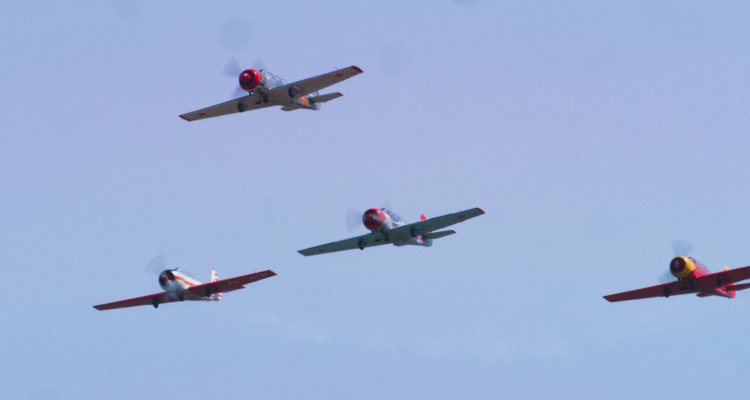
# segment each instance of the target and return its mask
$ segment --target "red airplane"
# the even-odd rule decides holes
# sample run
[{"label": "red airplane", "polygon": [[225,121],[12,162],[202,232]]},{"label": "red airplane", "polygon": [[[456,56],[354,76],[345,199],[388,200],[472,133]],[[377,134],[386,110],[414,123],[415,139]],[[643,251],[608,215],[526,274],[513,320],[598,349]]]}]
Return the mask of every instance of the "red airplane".
[{"label": "red airplane", "polygon": [[736,282],[750,279],[750,266],[733,269],[725,267],[724,271],[712,273],[695,259],[687,256],[677,256],[670,261],[670,273],[679,280],[671,282],[625,292],[603,296],[608,302],[615,302],[657,297],[667,297],[678,295],[695,293],[698,297],[719,296],[734,299],[736,291],[750,288],[750,283],[736,284]]},{"label": "red airplane", "polygon": [[277,275],[274,271],[268,270],[220,280],[215,270],[211,269],[209,283],[200,282],[184,271],[175,268],[163,270],[159,275],[158,283],[165,290],[159,293],[93,306],[96,310],[107,310],[137,306],[150,305],[157,309],[160,304],[186,300],[199,301],[220,301],[223,293],[245,288],[247,284]]}]

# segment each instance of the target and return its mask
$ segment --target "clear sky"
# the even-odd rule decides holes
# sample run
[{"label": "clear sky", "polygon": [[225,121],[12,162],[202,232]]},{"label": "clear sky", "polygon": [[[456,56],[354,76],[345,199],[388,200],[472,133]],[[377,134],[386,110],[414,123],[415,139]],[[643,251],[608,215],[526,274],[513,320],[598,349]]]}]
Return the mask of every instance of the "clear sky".
[{"label": "clear sky", "polygon": [[[696,245],[694,256],[713,269],[750,265],[750,195],[749,140],[750,5],[744,2],[654,1],[619,2],[497,1],[156,2],[140,1],[8,2],[0,14],[2,121],[0,138],[0,266],[4,279],[0,321],[0,399],[261,398],[288,399],[470,399],[689,398],[743,394],[750,376],[750,293],[740,292],[735,300],[689,296],[610,304],[601,295],[654,284],[669,264],[672,239],[687,239]],[[265,110],[187,124],[177,115],[229,99],[237,81],[220,73],[233,55],[248,68],[259,58],[275,73],[291,81],[354,64],[366,72],[329,90],[346,94],[316,112]],[[481,206],[488,214],[454,227],[459,234],[437,241],[431,249],[390,246],[305,258],[295,250],[365,232],[347,230],[345,216],[349,206],[360,210],[388,203],[407,220]],[[157,279],[143,268],[157,254],[206,281],[211,265],[225,278],[272,267],[280,275],[226,295],[221,303],[189,303],[98,312],[91,305],[159,291]]]}]

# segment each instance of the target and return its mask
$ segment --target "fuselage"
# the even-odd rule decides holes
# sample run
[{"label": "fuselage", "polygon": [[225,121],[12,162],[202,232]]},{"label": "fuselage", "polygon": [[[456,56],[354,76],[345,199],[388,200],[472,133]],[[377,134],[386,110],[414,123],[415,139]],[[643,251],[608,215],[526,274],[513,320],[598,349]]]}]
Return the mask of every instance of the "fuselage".
[{"label": "fuselage", "polygon": [[[691,257],[683,256],[679,256],[672,259],[670,263],[670,270],[671,274],[680,280],[688,281],[695,286],[697,279],[711,274],[710,270],[695,259]],[[725,285],[705,291],[703,291],[698,295],[708,296],[715,295],[729,298],[733,298],[735,294],[734,290],[728,290]]]},{"label": "fuselage", "polygon": [[[392,211],[386,208],[370,208],[363,215],[363,223],[368,230],[375,232],[380,231],[387,234],[388,230],[390,230],[400,226],[406,225],[407,222],[399,215]],[[393,242],[395,246],[414,245],[428,247],[432,245],[433,241],[432,239],[426,239],[421,235],[416,235],[416,236],[405,241]]]},{"label": "fuselage", "polygon": [[196,286],[202,283],[189,274],[176,268],[162,271],[159,276],[159,284],[173,299],[182,301],[185,300],[200,301],[215,301],[218,299],[214,296],[208,297],[195,294],[188,290],[191,287]]},{"label": "fuselage", "polygon": [[[266,97],[272,89],[289,84],[286,80],[270,72],[263,69],[256,70],[249,69],[242,72],[240,76],[240,86],[249,92],[257,92]],[[309,100],[319,93],[315,92],[304,96],[296,96],[302,91],[295,86],[290,88],[288,92],[288,98],[280,99],[273,99],[281,104],[292,105],[299,108],[304,108],[314,110],[318,110],[321,106]]]}]

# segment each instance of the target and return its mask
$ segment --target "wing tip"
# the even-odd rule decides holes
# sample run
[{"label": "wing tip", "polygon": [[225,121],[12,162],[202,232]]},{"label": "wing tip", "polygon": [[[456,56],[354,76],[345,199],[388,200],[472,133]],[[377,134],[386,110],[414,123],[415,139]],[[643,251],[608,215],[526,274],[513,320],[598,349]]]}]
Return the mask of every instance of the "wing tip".
[{"label": "wing tip", "polygon": [[485,212],[482,208],[478,207],[476,207],[474,208],[478,211],[480,215],[485,214]]},{"label": "wing tip", "polygon": [[179,115],[179,117],[186,121],[190,122],[194,120],[188,118],[186,115],[187,114],[182,114],[184,115]]},{"label": "wing tip", "polygon": [[305,250],[298,250],[297,252],[302,255],[307,257],[309,255],[308,253],[307,255]]},{"label": "wing tip", "polygon": [[364,71],[359,67],[355,65],[353,65],[349,67],[352,68],[355,70],[359,73],[363,73]]}]

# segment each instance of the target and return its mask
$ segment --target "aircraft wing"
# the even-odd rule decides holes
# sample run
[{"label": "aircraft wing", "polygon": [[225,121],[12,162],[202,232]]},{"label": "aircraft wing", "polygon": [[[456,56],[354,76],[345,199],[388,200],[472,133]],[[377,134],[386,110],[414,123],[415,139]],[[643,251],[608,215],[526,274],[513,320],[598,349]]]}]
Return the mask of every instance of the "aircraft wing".
[{"label": "aircraft wing", "polygon": [[[709,274],[692,280],[677,281],[625,292],[604,296],[607,301],[613,302],[658,297],[666,297],[676,295],[695,293],[708,293],[720,287],[744,280],[750,279],[750,266],[743,267]],[[747,288],[740,285],[740,290]]]},{"label": "aircraft wing", "polygon": [[604,297],[608,302],[613,302],[659,297],[666,297],[676,295],[695,293],[700,292],[694,289],[689,281],[675,281],[673,282],[667,283],[629,291],[619,293],[605,296]]},{"label": "aircraft wing", "polygon": [[96,310],[107,310],[130,307],[147,305],[160,304],[177,301],[177,299],[173,299],[165,292],[148,295],[129,299],[93,306]]},{"label": "aircraft wing", "polygon": [[308,256],[329,253],[347,250],[377,246],[387,244],[385,236],[382,232],[373,232],[364,235],[316,246],[298,251],[301,255]]},{"label": "aircraft wing", "polygon": [[280,102],[288,101],[292,97],[304,96],[324,88],[328,87],[357,75],[364,71],[356,66],[351,66],[295,82],[272,89],[269,97]]},{"label": "aircraft wing", "polygon": [[235,113],[239,113],[240,103],[244,108],[243,112],[278,105],[271,102],[264,103],[261,98],[257,93],[252,94],[222,103],[180,115],[181,118],[187,121],[192,121],[226,115]]},{"label": "aircraft wing", "polygon": [[696,287],[701,291],[709,291],[714,289],[720,287],[740,281],[750,279],[750,266],[749,266],[726,270],[709,274],[696,279],[695,282]]},{"label": "aircraft wing", "polygon": [[[485,213],[481,208],[474,208],[466,210],[404,225],[388,230],[388,235],[391,242],[401,242],[409,239],[419,234],[432,232],[481,215]],[[435,239],[439,235],[439,231],[434,234]]]},{"label": "aircraft wing", "polygon": [[272,270],[266,270],[260,272],[219,280],[218,281],[205,283],[188,288],[187,290],[199,296],[208,296],[215,293],[224,293],[244,288],[244,285],[251,283],[278,275]]}]

